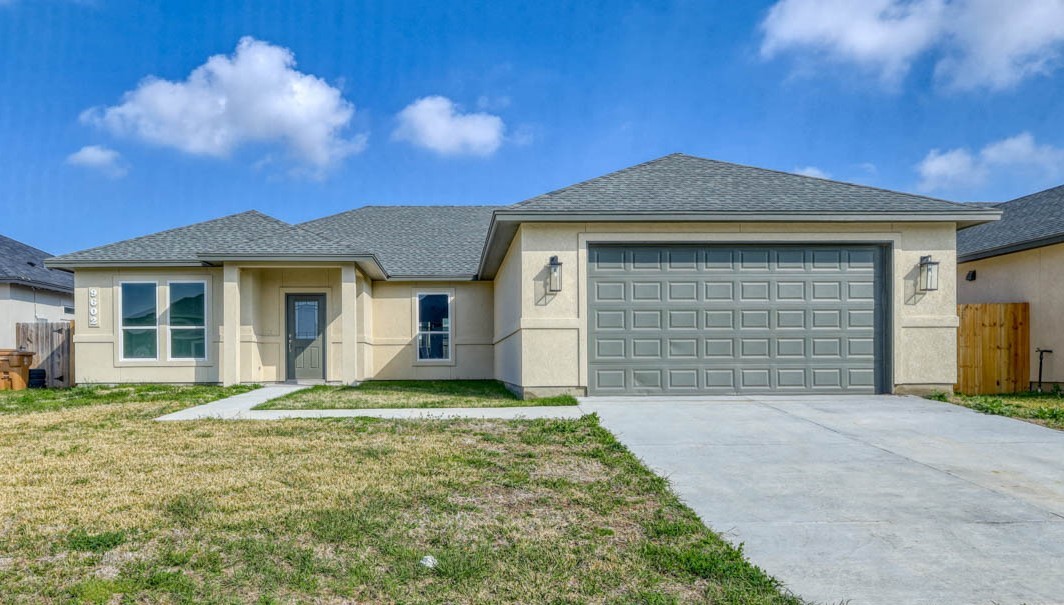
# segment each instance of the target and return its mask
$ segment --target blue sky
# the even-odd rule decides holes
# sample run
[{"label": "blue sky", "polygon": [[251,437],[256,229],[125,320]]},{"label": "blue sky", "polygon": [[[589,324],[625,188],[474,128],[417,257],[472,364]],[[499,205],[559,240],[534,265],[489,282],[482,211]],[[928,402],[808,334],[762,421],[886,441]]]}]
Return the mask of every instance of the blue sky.
[{"label": "blue sky", "polygon": [[1060,55],[1064,38],[1064,0],[869,0],[857,3],[842,0],[599,2],[245,2],[200,2],[0,0],[0,198],[4,234],[57,254],[254,208],[289,221],[307,220],[367,204],[509,203],[674,151],[959,200],[1001,200],[1064,183],[1064,112]]}]

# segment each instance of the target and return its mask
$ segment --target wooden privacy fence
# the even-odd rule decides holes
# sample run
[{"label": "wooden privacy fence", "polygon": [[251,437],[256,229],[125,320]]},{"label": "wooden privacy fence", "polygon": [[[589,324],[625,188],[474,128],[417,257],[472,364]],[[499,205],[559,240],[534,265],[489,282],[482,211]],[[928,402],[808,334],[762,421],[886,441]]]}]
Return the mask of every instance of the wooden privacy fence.
[{"label": "wooden privacy fence", "polygon": [[53,388],[74,386],[72,345],[74,326],[72,322],[40,322],[16,323],[16,346],[35,354],[31,368],[46,370],[47,386]]},{"label": "wooden privacy fence", "polygon": [[960,322],[958,332],[958,384],[954,386],[956,391],[967,395],[1012,393],[1030,390],[1030,312],[1028,303],[986,303],[957,305]]}]

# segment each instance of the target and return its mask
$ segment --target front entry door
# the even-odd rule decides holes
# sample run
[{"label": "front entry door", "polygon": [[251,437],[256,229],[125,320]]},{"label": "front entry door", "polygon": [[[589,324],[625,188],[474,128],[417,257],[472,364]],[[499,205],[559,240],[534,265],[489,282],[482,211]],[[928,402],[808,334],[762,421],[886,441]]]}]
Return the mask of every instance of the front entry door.
[{"label": "front entry door", "polygon": [[325,341],[324,337],[325,315],[325,296],[321,294],[287,294],[286,299],[287,374],[288,380],[323,380],[325,376]]}]

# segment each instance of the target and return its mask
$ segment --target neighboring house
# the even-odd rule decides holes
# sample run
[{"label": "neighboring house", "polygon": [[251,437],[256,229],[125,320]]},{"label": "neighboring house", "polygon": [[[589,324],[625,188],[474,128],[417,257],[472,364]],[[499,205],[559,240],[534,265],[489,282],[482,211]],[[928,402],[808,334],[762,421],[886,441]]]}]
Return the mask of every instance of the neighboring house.
[{"label": "neighboring house", "polygon": [[1030,302],[1031,381],[1037,381],[1038,361],[1037,348],[1054,350],[1044,357],[1043,379],[1047,382],[1064,383],[1064,185],[993,206],[1004,213],[1000,221],[963,229],[958,234],[958,303]]},{"label": "neighboring house", "polygon": [[919,291],[916,278],[921,257],[931,255],[948,277],[954,275],[956,228],[997,219],[997,210],[675,154],[507,206],[366,207],[295,225],[252,211],[58,257],[48,265],[75,270],[79,330],[76,338],[77,382],[263,382],[299,380],[351,383],[369,379],[499,379],[526,397],[564,392],[606,394],[789,392],[858,393],[949,390],[956,379],[956,301],[954,280],[945,278],[937,291]]},{"label": "neighboring house", "polygon": [[72,320],[74,316],[73,304],[74,278],[70,272],[45,267],[45,260],[52,255],[12,239],[0,235],[0,349],[16,347],[15,324],[42,320],[51,321]]}]

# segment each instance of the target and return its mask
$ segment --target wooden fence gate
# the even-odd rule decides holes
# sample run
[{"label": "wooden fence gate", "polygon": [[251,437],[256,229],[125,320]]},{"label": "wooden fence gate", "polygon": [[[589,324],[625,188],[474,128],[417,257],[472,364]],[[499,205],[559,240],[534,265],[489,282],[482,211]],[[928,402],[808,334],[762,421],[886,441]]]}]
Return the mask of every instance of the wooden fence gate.
[{"label": "wooden fence gate", "polygon": [[958,384],[954,386],[957,392],[970,395],[1012,393],[1030,390],[1030,335],[1029,330],[1030,312],[1028,303],[958,304],[958,313],[960,320],[958,331]]},{"label": "wooden fence gate", "polygon": [[73,322],[42,322],[16,323],[16,346],[35,354],[31,368],[46,369],[47,387],[54,388],[74,386],[72,345],[74,326]]}]

